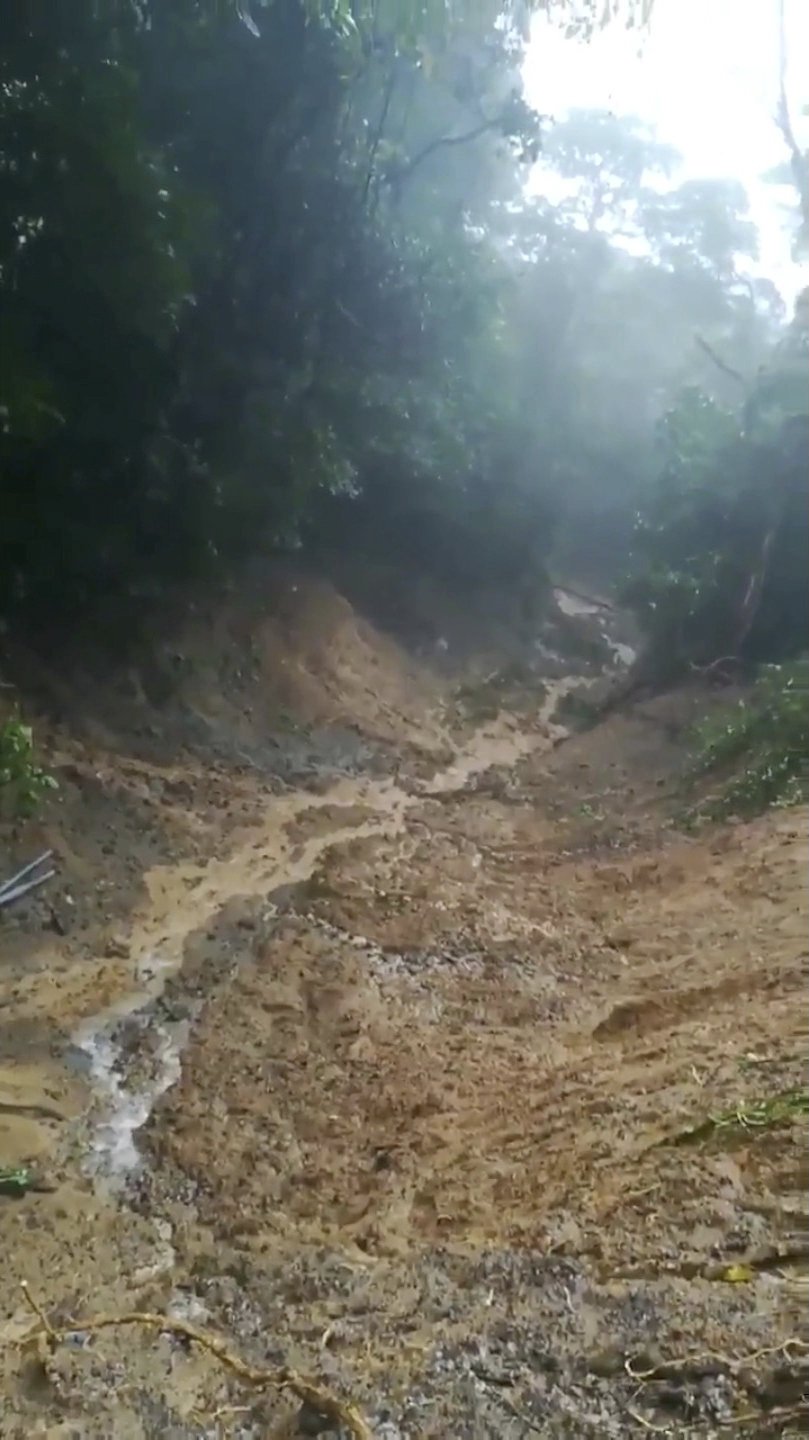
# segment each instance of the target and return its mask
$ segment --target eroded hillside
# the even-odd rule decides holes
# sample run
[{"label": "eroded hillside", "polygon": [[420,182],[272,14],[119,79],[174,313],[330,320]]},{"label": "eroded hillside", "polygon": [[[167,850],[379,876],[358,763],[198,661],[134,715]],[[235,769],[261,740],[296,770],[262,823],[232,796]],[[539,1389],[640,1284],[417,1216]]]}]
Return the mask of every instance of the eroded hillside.
[{"label": "eroded hillside", "polygon": [[[652,701],[558,745],[557,701],[592,665],[545,656],[547,672],[455,679],[415,665],[330,591],[291,580],[269,623],[243,611],[188,630],[161,663],[179,670],[160,705],[149,673],[63,717],[47,736],[62,786],[59,800],[15,841],[7,868],[48,842],[60,860],[56,883],[5,921],[0,1132],[4,1164],[31,1163],[43,1187],[0,1202],[3,1254],[3,1436],[250,1437],[326,1433],[330,1421],[282,1387],[255,1394],[206,1349],[141,1324],[85,1333],[69,1319],[140,1312],[172,1316],[221,1336],[254,1367],[291,1366],[356,1405],[377,1440],[472,1436],[784,1433],[801,1418],[806,1356],[798,1321],[805,1255],[805,1141],[806,813],[795,810],[687,835],[676,825],[687,723],[709,702],[695,690]],[[18,1345],[35,1323],[21,1281],[64,1338],[43,1353]]]}]

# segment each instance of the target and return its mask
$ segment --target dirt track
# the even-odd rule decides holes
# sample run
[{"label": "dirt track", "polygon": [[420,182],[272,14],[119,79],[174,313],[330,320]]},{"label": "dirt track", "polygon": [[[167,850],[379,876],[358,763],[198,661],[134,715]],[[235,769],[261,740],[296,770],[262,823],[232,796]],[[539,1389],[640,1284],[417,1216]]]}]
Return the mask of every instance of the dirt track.
[{"label": "dirt track", "polygon": [[[43,1102],[80,1118],[87,1104],[87,1080],[52,1042],[4,1067],[0,1123],[12,1158],[37,1157],[57,1188],[0,1204],[6,1342],[30,1323],[15,1286],[24,1278],[55,1316],[137,1308],[180,1313],[220,1333],[258,1364],[290,1363],[356,1400],[379,1440],[474,1436],[788,1433],[804,1380],[805,1348],[778,1349],[797,1335],[796,1297],[805,1260],[806,1127],[787,1114],[757,1130],[741,1124],[687,1139],[712,1114],[796,1088],[805,1082],[807,937],[805,813],[787,812],[691,838],[671,826],[682,749],[669,737],[689,700],[675,697],[550,749],[547,721],[496,721],[474,737],[449,769],[406,781],[355,777],[313,795],[253,796],[248,819],[207,859],[201,841],[187,859],[150,868],[119,934],[123,956],[73,962],[56,988],[43,959],[13,995],[9,1018],[46,1036],[60,1004],[72,1024],[127,996],[140,963],[142,1009],[111,1030],[117,1069],[103,1071],[95,1112],[69,1125],[18,1107]],[[5,1346],[3,1436],[259,1437],[318,1433],[316,1416],[276,1394],[254,1402],[208,1355],[131,1329],[60,1347],[46,1369]],[[121,1172],[121,1098],[158,1090],[183,1045],[181,1072],[135,1137],[147,1163],[134,1177]],[[155,952],[174,969],[151,977],[142,962]],[[101,1185],[81,1173],[94,1149]]]}]

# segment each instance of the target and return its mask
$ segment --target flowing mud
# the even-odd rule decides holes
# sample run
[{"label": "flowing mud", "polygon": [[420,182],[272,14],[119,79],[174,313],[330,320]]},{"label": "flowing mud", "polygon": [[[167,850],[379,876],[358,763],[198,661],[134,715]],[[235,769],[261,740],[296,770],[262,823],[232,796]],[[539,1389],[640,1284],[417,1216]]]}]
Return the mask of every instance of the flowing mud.
[{"label": "flowing mud", "polygon": [[[707,703],[698,691],[657,701],[560,744],[553,710],[575,678],[548,684],[542,703],[471,731],[446,767],[387,778],[344,776],[320,790],[256,795],[245,820],[205,853],[149,865],[113,945],[60,974],[58,948],[46,946],[7,1001],[8,1026],[30,1026],[29,1060],[0,1069],[0,1129],[9,1158],[41,1167],[49,1188],[0,1201],[4,1272],[2,1436],[252,1439],[329,1433],[329,1420],[277,1390],[254,1394],[208,1352],[140,1325],[76,1333],[46,1358],[17,1344],[33,1320],[17,1288],[23,1280],[58,1328],[71,1316],[155,1312],[193,1320],[259,1367],[290,1365],[355,1401],[377,1440],[471,1437],[786,1434],[803,1423],[807,1352],[799,1321],[807,1258],[805,1093],[807,933],[805,812],[775,812],[755,822],[685,836],[676,826],[685,726]],[[43,1020],[62,1006],[63,1040]]]},{"label": "flowing mud", "polygon": [[[84,1057],[94,1098],[88,1171],[118,1185],[138,1167],[136,1133],[145,1124],[157,1100],[180,1076],[180,1056],[188,1034],[187,1022],[167,1026],[155,1012],[167,980],[180,963],[187,939],[237,897],[252,897],[299,885],[311,876],[325,851],[343,841],[394,837],[404,826],[406,813],[422,795],[437,795],[461,788],[477,773],[512,764],[541,743],[548,744],[565,732],[549,719],[561,699],[579,682],[575,679],[551,683],[536,717],[537,730],[521,730],[511,717],[476,732],[448,768],[409,793],[390,781],[347,780],[330,788],[323,796],[278,797],[260,829],[250,829],[230,856],[201,865],[160,866],[144,876],[149,902],[135,918],[126,946],[142,986],[117,1004],[83,1022],[73,1037],[77,1053]],[[131,1088],[123,1079],[128,1024],[149,1037],[153,1051],[148,1080]],[[314,834],[301,840],[302,821],[315,822]],[[317,825],[319,815],[325,816],[326,825]]]}]

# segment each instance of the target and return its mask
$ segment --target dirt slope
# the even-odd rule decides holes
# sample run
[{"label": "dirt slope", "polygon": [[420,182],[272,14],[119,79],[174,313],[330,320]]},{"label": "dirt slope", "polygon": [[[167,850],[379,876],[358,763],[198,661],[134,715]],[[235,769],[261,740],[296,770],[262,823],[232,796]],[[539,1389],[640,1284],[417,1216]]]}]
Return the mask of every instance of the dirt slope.
[{"label": "dirt slope", "polygon": [[[683,752],[678,732],[703,695],[662,700],[554,748],[553,695],[468,733],[450,764],[436,768],[451,717],[430,680],[408,669],[368,630],[340,611],[322,651],[316,621],[302,617],[290,668],[320,687],[308,715],[338,720],[361,708],[360,654],[374,653],[387,679],[365,713],[371,733],[401,747],[404,773],[319,773],[317,794],[221,763],[211,806],[197,753],[173,757],[171,779],[185,784],[175,833],[165,828],[116,918],[113,946],[88,908],[81,932],[36,946],[23,926],[4,997],[6,1060],[0,1076],[0,1142],[15,1161],[34,1158],[55,1189],[0,1202],[4,1273],[2,1436],[256,1437],[324,1433],[326,1423],[284,1393],[252,1398],[209,1354],[139,1329],[76,1336],[44,1365],[12,1344],[31,1322],[16,1287],[23,1278],[53,1315],[169,1309],[222,1333],[254,1363],[296,1365],[360,1404],[377,1438],[787,1433],[800,1408],[805,1354],[794,1317],[805,1258],[806,1131],[791,1097],[805,1084],[807,933],[805,813],[788,812],[686,838],[672,824]],[[125,784],[135,823],[144,763],[109,752],[84,759]],[[429,766],[411,758],[431,735],[436,746]],[[737,1110],[741,1119],[711,1127],[709,1116]],[[304,706],[309,682],[281,694]]]}]

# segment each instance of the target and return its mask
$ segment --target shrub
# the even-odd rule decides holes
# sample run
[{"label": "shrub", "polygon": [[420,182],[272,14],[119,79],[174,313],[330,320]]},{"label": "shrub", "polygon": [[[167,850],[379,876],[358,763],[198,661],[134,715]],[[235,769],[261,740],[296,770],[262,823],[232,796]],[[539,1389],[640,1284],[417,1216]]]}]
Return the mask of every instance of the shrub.
[{"label": "shrub", "polygon": [[783,806],[796,804],[809,797],[809,656],[787,664],[762,667],[750,695],[722,716],[712,716],[698,725],[695,735],[697,749],[692,775],[724,774],[724,782],[719,792],[691,811],[691,818],[718,818],[727,814],[753,815],[772,805]]},{"label": "shrub", "polygon": [[32,728],[22,722],[18,716],[13,715],[0,725],[0,809],[15,816],[28,816],[34,812],[45,792],[58,788],[56,780],[36,763]]}]

